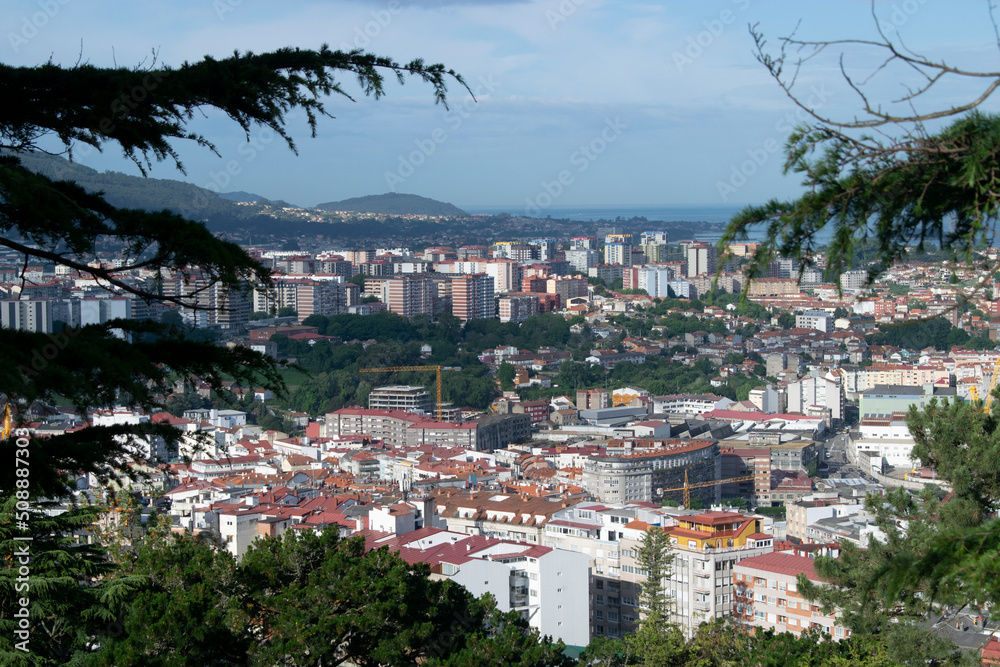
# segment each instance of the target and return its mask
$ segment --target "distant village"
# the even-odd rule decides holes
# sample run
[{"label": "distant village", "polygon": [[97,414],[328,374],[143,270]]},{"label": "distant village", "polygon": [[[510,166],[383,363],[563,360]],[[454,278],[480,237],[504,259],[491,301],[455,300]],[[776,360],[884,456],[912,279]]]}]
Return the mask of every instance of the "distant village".
[{"label": "distant village", "polygon": [[[846,629],[796,589],[799,573],[820,584],[812,559],[881,538],[864,498],[893,488],[951,490],[916,458],[905,414],[936,399],[990,401],[1000,373],[1000,308],[993,277],[936,257],[885,268],[873,281],[862,267],[826,283],[822,258],[808,268],[784,259],[773,262],[767,276],[747,284],[741,264],[757,248],[752,242],[730,246],[724,256],[708,242],[670,243],[665,232],[610,228],[590,237],[499,241],[490,245],[290,250],[252,247],[250,253],[274,272],[272,285],[225,292],[205,276],[138,269],[119,277],[136,285],[159,284],[164,296],[191,297],[199,309],[147,303],[64,267],[25,264],[12,255],[0,256],[0,326],[62,336],[79,327],[122,319],[171,319],[224,345],[248,347],[284,364],[283,344],[366,347],[375,342],[331,335],[322,324],[330,318],[395,314],[409,321],[490,320],[514,326],[542,316],[564,319],[579,346],[501,344],[471,352],[494,390],[488,408],[440,398],[442,363],[432,361],[433,345],[423,342],[421,385],[399,381],[373,386],[365,403],[314,414],[284,407],[272,387],[226,387],[256,411],[223,407],[201,378],[178,378],[172,391],[197,396],[210,406],[146,413],[124,407],[81,415],[65,405],[35,405],[30,430],[39,438],[98,425],[161,423],[177,428],[179,439],[131,436],[131,457],[120,464],[139,475],[118,480],[115,491],[128,491],[139,513],[168,515],[173,531],[205,534],[238,559],[260,537],[327,529],[363,538],[369,549],[386,547],[479,595],[491,592],[502,611],[517,610],[543,634],[580,648],[598,636],[621,638],[637,629],[642,572],[636,552],[651,526],[667,530],[675,557],[670,581],[673,619],[689,638],[706,621],[730,616],[749,626],[799,634],[813,628],[841,640]],[[655,362],[704,372],[705,386],[652,391],[640,382],[614,382],[616,368],[640,369]],[[939,631],[968,648],[986,645],[990,631],[973,608]],[[915,349],[896,332],[942,321],[940,336]],[[582,386],[560,386],[560,368],[579,363],[600,379]],[[78,475],[78,498],[100,501],[108,491],[94,476]],[[255,422],[262,411],[280,420],[281,429]],[[996,260],[998,249],[984,249],[984,258]],[[113,257],[97,265],[121,266]]]}]

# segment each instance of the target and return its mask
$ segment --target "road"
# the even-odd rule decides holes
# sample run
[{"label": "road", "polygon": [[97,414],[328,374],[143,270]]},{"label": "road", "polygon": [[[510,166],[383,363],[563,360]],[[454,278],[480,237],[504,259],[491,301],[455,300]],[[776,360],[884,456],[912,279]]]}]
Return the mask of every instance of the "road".
[{"label": "road", "polygon": [[827,473],[842,472],[849,472],[861,473],[857,470],[848,464],[846,452],[847,440],[848,436],[843,433],[838,433],[824,442],[824,446],[825,450],[829,457],[824,456],[823,463],[828,466]]}]

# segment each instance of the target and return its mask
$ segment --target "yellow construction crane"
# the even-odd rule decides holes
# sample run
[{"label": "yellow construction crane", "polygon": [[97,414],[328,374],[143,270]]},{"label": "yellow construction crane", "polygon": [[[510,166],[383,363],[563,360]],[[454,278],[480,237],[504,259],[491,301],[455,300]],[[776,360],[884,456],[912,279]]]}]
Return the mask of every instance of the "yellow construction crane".
[{"label": "yellow construction crane", "polygon": [[[983,408],[985,413],[990,413],[992,403],[994,400],[994,391],[1000,379],[1000,357],[994,364],[990,384],[987,390]],[[977,386],[970,386],[970,396],[973,401],[978,401],[980,398]]]},{"label": "yellow construction crane", "polygon": [[359,369],[360,373],[394,372],[423,371],[432,370],[436,371],[436,405],[437,407],[435,416],[438,420],[442,420],[442,411],[443,407],[442,398],[442,366],[438,365],[429,365],[425,366],[407,366],[393,367],[371,368]]},{"label": "yellow construction crane", "polygon": [[1000,378],[1000,358],[994,363],[994,365],[991,380],[984,403],[984,411],[988,413],[990,410],[991,405],[994,399],[994,391]]},{"label": "yellow construction crane", "polygon": [[683,491],[684,506],[685,510],[690,508],[690,489],[707,487],[743,481],[751,481],[755,480],[755,475],[749,475],[734,477],[713,481],[689,484],[687,472],[685,469],[684,478],[684,486],[675,488],[663,489],[660,494],[676,491]]},{"label": "yellow construction crane", "polygon": [[9,400],[5,402],[1,412],[0,413],[0,419],[2,419],[2,426],[0,426],[0,439],[7,439],[11,434],[13,430],[13,415],[11,409]]}]

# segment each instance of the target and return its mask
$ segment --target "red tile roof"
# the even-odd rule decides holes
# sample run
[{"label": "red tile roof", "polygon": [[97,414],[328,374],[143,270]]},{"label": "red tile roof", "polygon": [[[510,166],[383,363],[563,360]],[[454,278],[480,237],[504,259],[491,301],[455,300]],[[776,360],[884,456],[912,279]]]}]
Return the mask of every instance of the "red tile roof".
[{"label": "red tile roof", "polygon": [[774,552],[769,554],[747,558],[740,561],[736,567],[758,570],[771,573],[795,576],[802,573],[810,580],[820,582],[825,581],[815,572],[815,561],[809,558],[783,552]]}]

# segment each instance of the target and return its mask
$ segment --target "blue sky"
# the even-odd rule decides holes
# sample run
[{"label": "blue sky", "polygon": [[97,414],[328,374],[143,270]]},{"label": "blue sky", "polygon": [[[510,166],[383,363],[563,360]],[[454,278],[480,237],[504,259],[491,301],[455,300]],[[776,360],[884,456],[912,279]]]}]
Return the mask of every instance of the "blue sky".
[{"label": "blue sky", "polygon": [[[479,100],[473,103],[461,88],[452,86],[451,112],[433,104],[429,88],[414,79],[402,87],[390,82],[384,99],[330,100],[329,108],[336,118],[321,120],[317,139],[310,139],[301,118],[291,121],[300,153],[297,157],[265,131],[252,132],[256,148],[248,151],[244,137],[232,123],[209,110],[194,126],[217,144],[222,157],[179,144],[187,177],[165,162],[154,167],[154,178],[183,178],[199,185],[249,191],[303,205],[389,191],[418,194],[466,206],[499,206],[512,211],[553,206],[646,206],[743,204],[796,195],[800,190],[795,176],[783,176],[779,147],[800,115],[754,57],[747,24],[755,24],[772,39],[791,33],[817,39],[872,38],[876,29],[868,0],[715,0],[655,2],[596,0],[485,1],[433,0],[303,0],[286,3],[252,0],[107,1],[103,0],[5,0],[0,7],[0,62],[27,66],[48,60],[71,65],[81,57],[95,65],[148,63],[152,50],[167,65],[248,50],[259,52],[284,46],[351,48],[356,46],[405,62],[417,56],[461,71]],[[957,64],[1000,71],[1000,55],[986,0],[894,0],[874,3],[879,22],[916,52]],[[859,104],[840,78],[837,59],[832,52],[811,60],[798,83],[823,111],[848,119]],[[909,74],[891,69],[873,78],[867,91],[888,102],[900,95]],[[923,101],[923,110],[938,109],[970,96],[972,88],[946,85]],[[96,168],[136,172],[111,146],[102,154],[79,155],[79,161]],[[845,51],[845,66],[860,73],[876,64],[873,53],[852,46]],[[238,174],[223,176],[226,164],[236,161]]]}]

